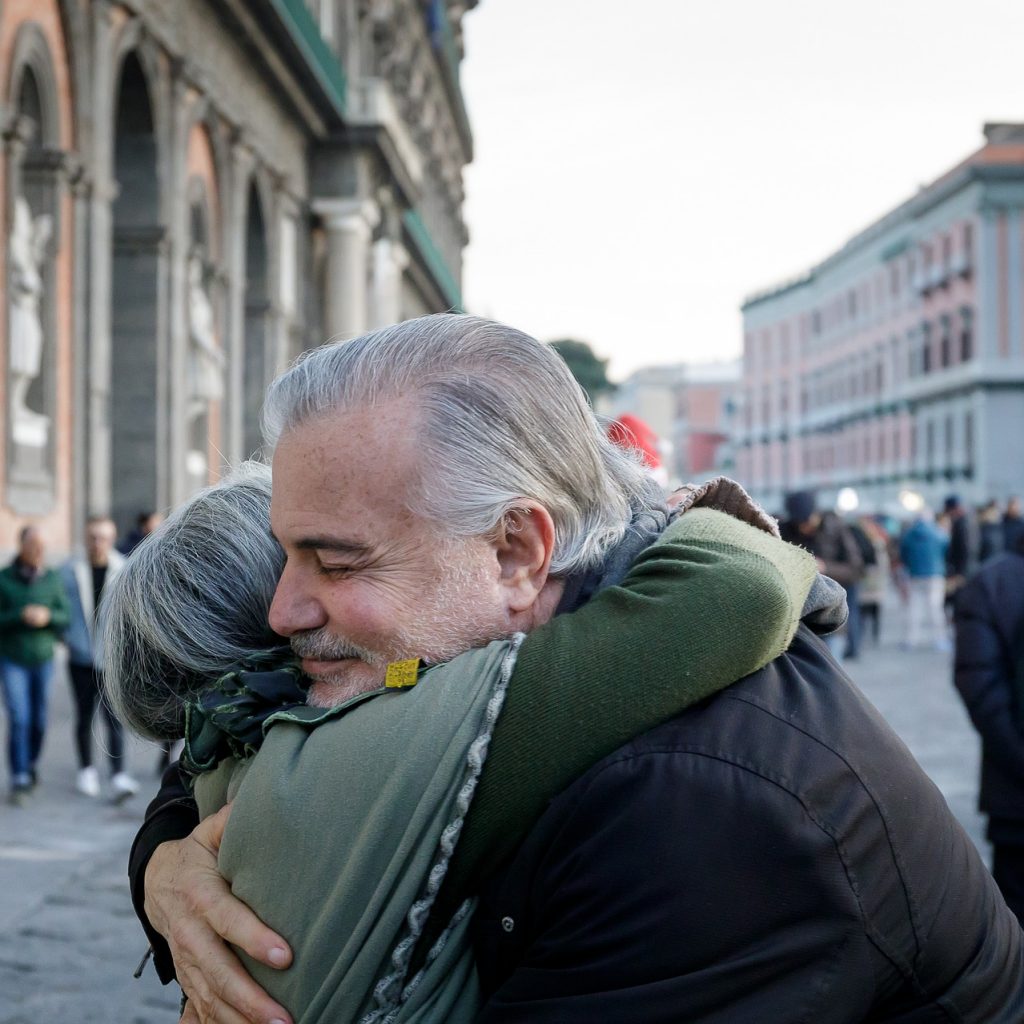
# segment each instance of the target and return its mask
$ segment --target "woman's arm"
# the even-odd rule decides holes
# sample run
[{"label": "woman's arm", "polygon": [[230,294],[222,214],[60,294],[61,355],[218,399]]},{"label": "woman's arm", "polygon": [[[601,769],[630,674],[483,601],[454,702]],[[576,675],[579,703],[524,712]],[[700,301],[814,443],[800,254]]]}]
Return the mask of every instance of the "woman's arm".
[{"label": "woman's arm", "polygon": [[787,648],[798,626],[803,605],[816,573],[815,560],[805,552],[722,512],[694,508],[672,523],[659,540],[641,553],[623,583],[603,590],[576,613],[559,616],[529,634],[521,648],[504,706],[492,738],[488,759],[453,862],[451,885],[469,893],[517,844],[549,800],[587,768],[629,740],[770,662]]}]

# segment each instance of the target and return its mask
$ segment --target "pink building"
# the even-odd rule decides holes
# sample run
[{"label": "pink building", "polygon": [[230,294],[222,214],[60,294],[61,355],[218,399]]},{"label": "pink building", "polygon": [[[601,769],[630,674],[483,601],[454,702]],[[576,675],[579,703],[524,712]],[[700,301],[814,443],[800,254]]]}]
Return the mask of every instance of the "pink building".
[{"label": "pink building", "polygon": [[832,502],[841,486],[855,488],[865,509],[898,511],[901,491],[915,491],[933,506],[954,490],[972,502],[1024,491],[1024,462],[1019,451],[1024,422],[1024,124],[993,124],[986,127],[983,147],[865,230],[800,278],[749,297],[744,304],[744,358],[736,437],[736,473],[765,505],[778,510],[787,490],[817,489],[823,506]]}]

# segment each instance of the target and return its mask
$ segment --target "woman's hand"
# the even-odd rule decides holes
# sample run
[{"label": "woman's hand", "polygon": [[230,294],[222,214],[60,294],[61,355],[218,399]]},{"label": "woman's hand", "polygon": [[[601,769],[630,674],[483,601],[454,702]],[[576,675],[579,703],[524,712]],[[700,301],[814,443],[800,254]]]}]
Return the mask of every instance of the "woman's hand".
[{"label": "woman's hand", "polygon": [[290,1024],[291,1016],[254,982],[227,944],[231,943],[268,966],[280,969],[290,966],[292,954],[285,942],[258,919],[246,905],[235,898],[218,870],[217,858],[231,805],[201,822],[185,840],[163,842],[155,851],[145,872],[145,911],[153,927],[167,939],[181,987],[188,999],[182,1024]]}]

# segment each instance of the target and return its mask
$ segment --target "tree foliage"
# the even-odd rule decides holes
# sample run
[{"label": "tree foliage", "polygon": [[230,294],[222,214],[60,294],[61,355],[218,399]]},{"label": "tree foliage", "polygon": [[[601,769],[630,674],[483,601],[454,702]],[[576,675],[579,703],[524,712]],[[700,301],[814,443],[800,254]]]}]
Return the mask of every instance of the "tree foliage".
[{"label": "tree foliage", "polygon": [[571,339],[561,339],[550,342],[551,347],[561,356],[593,404],[599,395],[615,391],[615,386],[608,378],[606,369],[608,360],[597,357],[590,345],[582,341]]}]

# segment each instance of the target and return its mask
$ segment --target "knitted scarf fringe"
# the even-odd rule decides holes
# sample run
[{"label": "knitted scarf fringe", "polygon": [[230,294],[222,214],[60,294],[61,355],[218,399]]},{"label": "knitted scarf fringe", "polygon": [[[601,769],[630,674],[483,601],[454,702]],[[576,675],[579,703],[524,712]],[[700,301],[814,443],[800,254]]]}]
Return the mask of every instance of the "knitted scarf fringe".
[{"label": "knitted scarf fringe", "polygon": [[491,737],[505,699],[519,648],[526,634],[518,633],[512,639],[511,646],[503,659],[495,689],[486,707],[481,731],[468,748],[463,784],[456,799],[455,816],[443,830],[439,841],[437,857],[431,869],[422,895],[412,905],[407,915],[405,933],[392,952],[390,959],[392,970],[378,981],[374,988],[375,1007],[362,1017],[360,1024],[393,1024],[402,1006],[420,984],[427,970],[442,952],[452,931],[470,912],[474,900],[465,900],[427,954],[424,965],[403,989],[413,953],[445,876],[478,783],[487,754]]}]

